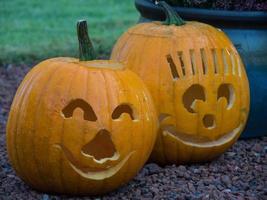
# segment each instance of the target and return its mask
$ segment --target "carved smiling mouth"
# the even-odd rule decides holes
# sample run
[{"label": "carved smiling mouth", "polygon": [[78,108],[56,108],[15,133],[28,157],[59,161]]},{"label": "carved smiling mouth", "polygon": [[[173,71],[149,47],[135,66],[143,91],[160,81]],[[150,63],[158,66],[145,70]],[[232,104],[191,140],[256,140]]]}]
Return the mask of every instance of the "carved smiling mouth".
[{"label": "carved smiling mouth", "polygon": [[[96,180],[103,180],[111,177],[117,173],[124,165],[133,154],[135,151],[130,152],[125,158],[116,165],[108,168],[106,169],[100,169],[88,167],[83,167],[74,157],[72,153],[63,145],[58,144],[54,146],[61,150],[64,154],[66,159],[73,170],[81,176],[87,179]],[[112,158],[108,159],[106,159],[106,161],[111,160],[117,160],[119,156],[118,155],[114,155]]]},{"label": "carved smiling mouth", "polygon": [[177,132],[175,126],[171,125],[167,125],[162,127],[162,132],[164,137],[171,137],[187,145],[188,145],[201,148],[205,148],[217,146],[220,146],[231,141],[239,134],[241,130],[244,125],[242,122],[241,124],[230,132],[225,134],[216,140],[211,140],[205,137],[197,136],[190,135],[185,133]]},{"label": "carved smiling mouth", "polygon": [[[96,168],[84,166],[79,160],[77,160],[70,150],[62,144],[55,144],[54,147],[60,149],[63,153],[66,159],[73,170],[81,176],[87,179],[96,180],[103,180],[111,177],[117,173],[125,164],[133,154],[135,151],[130,152],[125,158],[115,165],[112,164],[116,161],[119,160],[120,156],[116,150],[113,144],[107,131],[106,130],[102,130],[98,132],[98,133],[92,141],[82,147],[81,151],[81,155],[87,160],[98,164],[102,166]],[[101,151],[101,149],[104,150],[106,151]]]}]

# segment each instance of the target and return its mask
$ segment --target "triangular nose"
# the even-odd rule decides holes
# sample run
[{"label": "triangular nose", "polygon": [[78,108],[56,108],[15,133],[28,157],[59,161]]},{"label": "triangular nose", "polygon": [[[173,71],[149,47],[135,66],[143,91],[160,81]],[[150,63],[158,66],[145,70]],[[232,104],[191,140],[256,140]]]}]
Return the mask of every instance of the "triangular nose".
[{"label": "triangular nose", "polygon": [[91,141],[82,147],[82,152],[87,155],[92,156],[97,160],[105,159],[106,158],[110,158],[116,153],[116,149],[111,137],[110,132],[105,129],[101,129]]},{"label": "triangular nose", "polygon": [[212,129],[216,127],[215,119],[214,115],[210,114],[206,114],[203,118],[203,124],[205,128]]}]

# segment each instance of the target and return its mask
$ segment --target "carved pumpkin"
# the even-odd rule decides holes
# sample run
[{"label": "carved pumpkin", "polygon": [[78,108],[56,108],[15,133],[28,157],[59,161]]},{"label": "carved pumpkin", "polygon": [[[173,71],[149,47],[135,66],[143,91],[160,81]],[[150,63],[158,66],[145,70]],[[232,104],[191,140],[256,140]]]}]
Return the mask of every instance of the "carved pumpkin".
[{"label": "carved pumpkin", "polygon": [[198,162],[210,160],[227,150],[237,139],[245,126],[249,111],[249,87],[245,70],[238,53],[228,37],[220,30],[209,25],[197,22],[185,22],[164,2],[158,3],[163,7],[167,17],[165,22],[155,22],[139,24],[129,29],[118,41],[113,50],[111,58],[118,61],[127,63],[130,68],[142,78],[148,87],[154,100],[159,116],[160,128],[157,140],[151,157],[153,161],[163,164]]},{"label": "carved pumpkin", "polygon": [[112,190],[125,183],[135,175],[147,160],[152,150],[156,136],[157,124],[156,112],[150,95],[141,79],[123,65],[109,60],[96,60],[90,61],[94,56],[88,35],[86,21],[82,21],[77,24],[80,44],[80,60],[73,58],[55,58],[44,61],[33,68],[24,79],[17,92],[12,105],[7,126],[7,147],[10,160],[17,173],[22,179],[33,187],[42,191],[69,194],[99,194]]}]

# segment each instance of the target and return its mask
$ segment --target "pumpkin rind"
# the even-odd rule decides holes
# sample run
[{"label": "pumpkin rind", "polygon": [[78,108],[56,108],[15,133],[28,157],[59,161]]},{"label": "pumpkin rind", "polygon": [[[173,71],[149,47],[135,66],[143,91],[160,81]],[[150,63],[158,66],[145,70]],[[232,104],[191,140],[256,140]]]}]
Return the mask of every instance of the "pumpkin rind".
[{"label": "pumpkin rind", "polygon": [[[11,108],[7,128],[7,147],[10,160],[17,173],[26,182],[38,190],[49,192],[76,194],[99,194],[112,190],[125,183],[136,174],[146,161],[152,149],[156,137],[157,121],[153,103],[148,91],[142,82],[135,74],[124,68],[108,69],[108,64],[115,65],[110,61],[100,61],[80,62],[75,59],[63,58],[57,58],[45,61],[33,68],[25,78],[18,89]],[[103,129],[109,131],[113,142],[120,155],[119,160],[96,163],[85,158],[81,153],[81,147],[95,136],[97,131]],[[81,99],[90,104],[97,116],[97,121],[87,121],[83,119],[83,112],[79,109],[75,110],[72,118],[67,119],[62,116],[62,109],[70,102],[76,99]],[[58,149],[58,144],[65,144],[79,162],[78,166],[98,169],[92,179],[83,177],[72,169],[62,150]],[[112,111],[121,103],[131,104],[136,109],[137,119],[132,120],[128,114],[122,114],[119,119],[112,119]],[[97,177],[98,170],[103,171],[116,164],[127,156],[129,157],[119,171],[110,177],[106,174]],[[89,66],[102,65],[107,68],[99,68]]]},{"label": "pumpkin rind", "polygon": [[127,182],[137,173],[147,160],[152,150],[156,138],[157,122],[156,112],[149,91],[139,77],[119,63],[107,60],[92,60],[95,56],[93,47],[87,32],[87,22],[83,20],[77,23],[80,52],[80,60],[72,58],[56,58],[47,60],[34,67],[26,76],[18,89],[12,104],[7,125],[7,148],[10,161],[16,172],[23,180],[34,188],[46,192],[81,195],[92,194],[101,194],[112,190]]},{"label": "pumpkin rind", "polygon": [[[142,78],[152,94],[158,114],[161,128],[158,132],[158,138],[151,157],[152,161],[162,164],[175,164],[207,161],[216,157],[228,149],[238,138],[245,126],[249,111],[249,88],[248,81],[245,70],[240,57],[234,46],[225,34],[220,30],[206,24],[195,22],[188,22],[184,25],[177,26],[173,25],[164,25],[160,22],[152,22],[150,23],[141,23],[131,28],[119,38],[112,51],[111,59],[126,63],[130,68]],[[187,111],[183,103],[183,96],[191,85],[199,85],[203,87],[206,100],[197,100],[194,104],[190,105],[195,107],[194,114]],[[235,97],[234,104],[231,108],[226,109],[227,99],[223,98],[217,99],[219,87],[223,84],[229,84],[229,90],[233,89]],[[203,127],[204,117],[209,117],[208,113],[215,117],[216,124],[215,127]],[[168,134],[161,129],[171,125],[175,127],[174,134]],[[166,116],[162,122],[161,116]]]}]

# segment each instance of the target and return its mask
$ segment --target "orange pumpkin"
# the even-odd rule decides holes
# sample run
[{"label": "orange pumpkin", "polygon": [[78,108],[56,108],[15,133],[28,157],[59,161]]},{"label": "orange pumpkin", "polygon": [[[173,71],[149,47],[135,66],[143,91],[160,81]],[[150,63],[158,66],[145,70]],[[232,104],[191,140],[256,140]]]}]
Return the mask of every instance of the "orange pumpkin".
[{"label": "orange pumpkin", "polygon": [[197,22],[184,21],[164,2],[158,3],[163,7],[167,17],[165,22],[141,23],[129,29],[117,42],[112,53],[111,59],[124,62],[143,79],[152,94],[158,113],[160,128],[155,146],[151,157],[153,161],[163,164],[198,162],[210,160],[216,157],[228,149],[238,138],[246,123],[249,111],[249,87],[246,73],[238,52],[225,34],[220,30],[209,25]]},{"label": "orange pumpkin", "polygon": [[141,79],[123,65],[109,60],[90,60],[94,58],[91,43],[87,34],[87,26],[85,21],[80,21],[78,25],[78,29],[80,45],[80,60],[73,58],[55,58],[44,61],[33,68],[27,75],[19,87],[11,107],[7,128],[7,147],[10,160],[17,173],[22,179],[33,187],[41,191],[80,195],[91,194],[100,194],[114,189],[130,180],[146,162],[152,150],[156,136],[157,124],[156,112],[150,95]]}]

